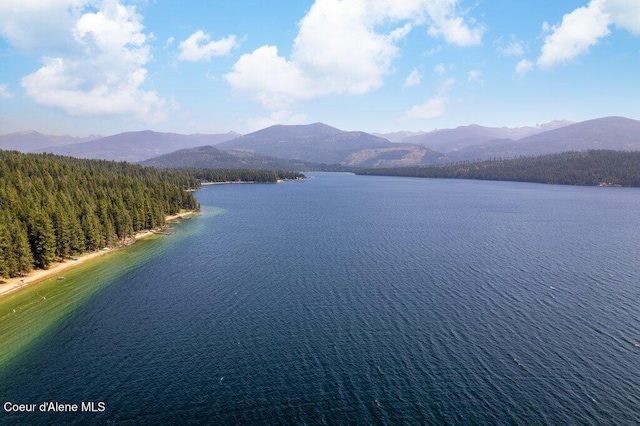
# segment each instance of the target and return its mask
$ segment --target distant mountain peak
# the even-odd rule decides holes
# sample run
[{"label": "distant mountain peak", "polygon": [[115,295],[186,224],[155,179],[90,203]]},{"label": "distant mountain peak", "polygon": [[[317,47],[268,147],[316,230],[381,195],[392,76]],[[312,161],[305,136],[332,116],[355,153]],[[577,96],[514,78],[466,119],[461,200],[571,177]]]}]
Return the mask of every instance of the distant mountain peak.
[{"label": "distant mountain peak", "polygon": [[311,128],[324,129],[326,129],[339,130],[339,129],[321,122],[316,122],[314,123],[308,124],[307,126]]},{"label": "distant mountain peak", "polygon": [[319,163],[331,164],[343,162],[347,155],[360,149],[369,148],[378,148],[392,144],[388,140],[362,132],[347,132],[319,122],[305,125],[282,125],[272,126],[219,145],[222,149],[241,150],[273,157]]},{"label": "distant mountain peak", "polygon": [[268,133],[273,131],[277,131],[286,130],[290,132],[321,132],[323,133],[330,132],[334,133],[343,132],[343,131],[328,125],[320,122],[309,124],[299,124],[295,125],[277,124],[268,127],[246,135],[247,136],[254,134]]},{"label": "distant mountain peak", "polygon": [[32,130],[27,130],[23,131],[20,131],[12,133],[12,134],[19,135],[42,135],[42,133]]}]

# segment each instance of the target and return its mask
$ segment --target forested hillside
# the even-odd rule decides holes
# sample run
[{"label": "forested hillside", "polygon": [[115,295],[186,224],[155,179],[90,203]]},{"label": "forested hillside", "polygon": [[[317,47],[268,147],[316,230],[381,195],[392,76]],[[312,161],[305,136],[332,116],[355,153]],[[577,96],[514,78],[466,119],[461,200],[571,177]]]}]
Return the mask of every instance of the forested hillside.
[{"label": "forested hillside", "polygon": [[640,187],[640,152],[634,152],[603,150],[588,150],[590,151],[570,152],[534,157],[523,157],[514,159],[492,160],[477,162],[465,162],[442,166],[359,170],[358,174],[439,178],[450,178],[534,182],[540,183],[593,186],[598,185]]},{"label": "forested hillside", "polygon": [[197,178],[185,172],[162,170],[123,163],[94,160],[83,160],[46,154],[22,154],[11,151],[0,151],[0,277],[13,277],[25,274],[34,268],[46,268],[54,261],[115,244],[142,230],[156,228],[164,224],[164,216],[176,213],[181,209],[197,209],[199,204],[187,189],[199,186]]}]

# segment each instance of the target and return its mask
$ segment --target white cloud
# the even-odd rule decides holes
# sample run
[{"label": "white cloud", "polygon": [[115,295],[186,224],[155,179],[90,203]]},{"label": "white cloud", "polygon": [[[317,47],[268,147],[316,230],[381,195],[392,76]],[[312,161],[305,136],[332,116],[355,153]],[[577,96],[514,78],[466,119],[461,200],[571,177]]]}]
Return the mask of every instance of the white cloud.
[{"label": "white cloud", "polygon": [[523,77],[529,72],[533,69],[534,64],[530,61],[526,59],[522,59],[522,60],[518,62],[515,68],[515,70],[518,75],[518,76]]},{"label": "white cloud", "polygon": [[422,76],[416,68],[414,68],[412,72],[407,76],[404,83],[404,87],[409,87],[413,86],[420,85],[422,77]]},{"label": "white cloud", "polygon": [[542,68],[550,69],[557,65],[565,63],[586,52],[602,38],[610,34],[609,26],[611,22],[610,16],[605,10],[604,6],[605,0],[592,0],[588,6],[578,8],[563,17],[562,24],[549,27],[545,26],[552,33],[546,36],[542,51],[537,63]]},{"label": "white cloud", "polygon": [[607,0],[605,3],[605,10],[610,16],[612,21],[616,27],[627,30],[628,31],[635,35],[640,35],[640,3],[636,0]]},{"label": "white cloud", "polygon": [[455,79],[453,78],[447,78],[440,87],[439,89],[439,93],[443,95],[445,95],[449,93],[455,83]]},{"label": "white cloud", "polygon": [[238,45],[235,34],[216,41],[210,41],[211,37],[202,30],[198,30],[183,41],[179,43],[180,53],[178,57],[179,60],[193,62],[208,61],[214,56],[223,56],[229,54],[230,51]]},{"label": "white cloud", "polygon": [[[151,58],[149,38],[144,32],[140,17],[133,6],[124,6],[116,0],[105,0],[97,2],[89,2],[53,0],[30,0],[25,2],[25,7],[42,2],[46,7],[40,11],[36,8],[32,10],[33,22],[39,22],[42,18],[39,14],[51,12],[54,16],[62,16],[64,22],[71,22],[68,28],[57,28],[65,35],[58,38],[67,40],[67,49],[57,51],[58,55],[43,58],[44,66],[21,79],[27,94],[39,104],[61,108],[71,115],[126,115],[145,122],[159,122],[166,117],[171,102],[161,98],[154,91],[147,91],[142,88],[148,72],[144,66]],[[46,37],[36,32],[33,37]],[[13,38],[6,39],[13,43]]]},{"label": "white cloud", "polygon": [[407,36],[412,29],[413,29],[413,25],[409,23],[408,23],[401,27],[400,27],[390,32],[389,36],[391,40],[400,40]]},{"label": "white cloud", "polygon": [[505,45],[502,44],[502,40],[498,40],[496,43],[497,46],[496,49],[499,54],[506,56],[522,56],[524,53],[524,42],[518,39],[514,35],[510,35],[509,42]]},{"label": "white cloud", "polygon": [[484,81],[482,77],[482,72],[478,70],[472,70],[467,73],[467,80],[470,82],[476,83],[482,85],[484,85]]},{"label": "white cloud", "polygon": [[13,94],[8,90],[8,85],[6,84],[0,84],[0,99],[9,99],[13,98]]},{"label": "white cloud", "polygon": [[542,68],[550,69],[557,65],[565,64],[578,56],[587,52],[591,46],[595,45],[610,34],[612,26],[629,31],[635,35],[640,35],[640,3],[636,0],[591,0],[586,6],[578,8],[563,16],[562,22],[558,25],[543,24],[543,31],[551,33],[546,36],[540,56],[536,63]]},{"label": "white cloud", "polygon": [[433,56],[441,52],[442,50],[442,46],[438,45],[438,46],[432,48],[425,51],[424,51],[423,55],[428,56]]},{"label": "white cloud", "polygon": [[164,47],[167,48],[173,45],[175,38],[172,36],[166,40],[165,45]]},{"label": "white cloud", "polygon": [[434,67],[434,71],[439,75],[444,75],[446,72],[446,68],[444,64],[440,63]]},{"label": "white cloud", "polygon": [[430,35],[445,38],[448,42],[464,46],[479,43],[484,29],[479,26],[471,28],[457,10],[457,0],[408,0],[400,2],[392,0],[316,0],[307,14],[300,22],[298,35],[295,39],[291,56],[287,58],[280,56],[275,46],[262,46],[251,53],[242,55],[231,71],[224,77],[235,90],[247,93],[270,109],[284,109],[296,101],[334,94],[361,94],[369,92],[382,86],[384,77],[392,71],[392,62],[399,54],[398,42],[417,26],[426,25]]},{"label": "white cloud", "polygon": [[445,106],[448,100],[442,96],[436,96],[429,99],[426,103],[413,106],[410,110],[405,113],[404,120],[415,119],[430,119],[439,117],[444,114],[446,109]]},{"label": "white cloud", "polygon": [[457,12],[456,8],[457,4],[457,0],[443,0],[439,1],[426,1],[426,8],[431,19],[431,25],[428,31],[430,35],[436,37],[443,36],[447,42],[461,46],[470,46],[480,44],[485,30],[484,26],[479,25],[474,28],[470,27]]},{"label": "white cloud", "polygon": [[68,62],[60,58],[47,58],[44,66],[34,73],[23,78],[22,83],[28,94],[40,104],[61,108],[71,115],[129,115],[139,120],[147,122],[159,122],[165,120],[168,106],[168,101],[162,99],[154,92],[140,91],[140,87],[146,76],[146,71],[143,67],[121,76],[114,76],[112,81],[109,76],[102,76],[99,81],[91,82],[79,76],[85,72],[83,65],[77,61],[72,60]]},{"label": "white cloud", "polygon": [[312,83],[295,64],[278,55],[277,47],[273,46],[262,46],[250,54],[243,54],[234,65],[232,71],[223,77],[237,90],[253,93],[255,99],[262,103],[267,108],[277,110],[287,108],[294,100],[311,98],[316,96],[316,92],[311,90]]},{"label": "white cloud", "polygon": [[[392,11],[377,10],[384,2],[367,2],[359,0],[344,2],[333,0],[317,0],[300,24],[300,30],[294,42],[294,48],[291,62],[314,81],[328,93],[352,93],[359,94],[368,92],[382,86],[383,76],[389,72],[392,60],[398,55],[399,51],[395,43],[401,35],[406,35],[407,31],[404,25],[386,33],[376,32],[375,28],[385,20],[393,18]],[[404,14],[399,19],[408,19],[410,15]]]},{"label": "white cloud", "polygon": [[41,54],[45,52],[56,53],[75,51],[76,45],[69,29],[73,27],[76,21],[81,15],[82,9],[89,4],[89,0],[1,0],[0,5],[0,35],[12,45],[22,51],[33,52]]},{"label": "white cloud", "polygon": [[446,111],[446,106],[449,102],[448,94],[456,81],[449,77],[440,87],[437,95],[429,99],[424,104],[415,105],[398,120],[403,121],[419,119],[430,119],[442,116]]}]

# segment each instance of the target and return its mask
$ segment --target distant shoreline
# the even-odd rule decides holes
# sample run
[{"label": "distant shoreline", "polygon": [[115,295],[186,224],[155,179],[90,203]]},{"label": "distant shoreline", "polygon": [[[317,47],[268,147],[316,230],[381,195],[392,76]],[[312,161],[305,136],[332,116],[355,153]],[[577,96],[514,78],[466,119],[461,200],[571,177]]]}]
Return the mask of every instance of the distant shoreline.
[{"label": "distant shoreline", "polygon": [[[136,233],[129,241],[132,242],[116,247],[111,247],[92,252],[88,252],[60,262],[55,262],[47,269],[34,269],[25,276],[6,279],[0,278],[0,299],[9,295],[32,286],[50,278],[57,276],[59,280],[64,280],[64,276],[60,274],[88,261],[101,257],[113,252],[126,248],[138,240],[150,237],[159,234],[156,230],[147,230]],[[170,222],[183,217],[191,217],[197,213],[194,211],[187,211],[177,214],[165,217],[165,223]]]},{"label": "distant shoreline", "polygon": [[203,186],[217,185],[238,184],[255,184],[260,182],[254,181],[224,181],[222,182],[201,182],[200,184]]},{"label": "distant shoreline", "polygon": [[274,182],[270,182],[248,181],[233,181],[211,182],[201,182],[200,185],[205,186],[216,185],[239,184],[266,184],[298,181],[302,180],[306,180],[306,178],[297,178],[295,179],[279,179]]}]

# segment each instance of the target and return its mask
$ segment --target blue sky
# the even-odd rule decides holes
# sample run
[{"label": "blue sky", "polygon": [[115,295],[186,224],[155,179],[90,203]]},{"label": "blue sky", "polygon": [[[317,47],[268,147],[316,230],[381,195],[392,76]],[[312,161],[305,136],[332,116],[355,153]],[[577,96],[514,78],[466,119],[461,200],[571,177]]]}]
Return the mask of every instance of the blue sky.
[{"label": "blue sky", "polygon": [[223,133],[231,130],[246,133],[275,124],[301,124],[321,122],[346,130],[376,132],[429,130],[472,124],[517,127],[561,119],[580,121],[614,114],[640,120],[638,70],[640,63],[640,2],[636,0],[559,0],[551,3],[534,0],[322,0],[277,1],[57,0],[3,0],[0,4],[0,134],[26,130],[72,135],[109,134],[142,129],[183,133]]}]

